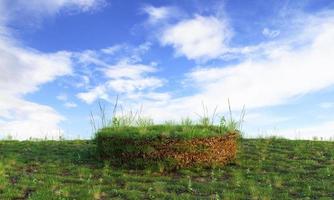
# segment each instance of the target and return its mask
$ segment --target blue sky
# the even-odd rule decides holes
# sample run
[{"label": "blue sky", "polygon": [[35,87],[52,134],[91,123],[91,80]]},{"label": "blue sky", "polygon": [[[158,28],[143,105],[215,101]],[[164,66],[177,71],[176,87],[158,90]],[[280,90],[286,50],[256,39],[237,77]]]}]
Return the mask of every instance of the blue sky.
[{"label": "blue sky", "polygon": [[218,115],[227,115],[229,98],[236,117],[245,104],[246,110],[244,132],[247,137],[274,135],[290,138],[310,139],[315,136],[329,139],[334,137],[334,42],[334,4],[331,0],[275,1],[259,0],[250,2],[243,0],[207,1],[135,1],[107,0],[39,0],[23,1],[2,0],[0,6],[0,137],[11,135],[17,139],[40,138],[58,138],[60,134],[67,138],[91,138],[92,132],[89,117],[91,111],[97,118],[98,112],[97,102],[103,102],[110,114],[117,95],[124,112],[142,109],[141,115],[151,117],[158,123],[168,120],[179,120],[185,117],[190,117],[196,120],[199,114],[203,113],[202,104],[205,103],[210,113],[218,106]]}]

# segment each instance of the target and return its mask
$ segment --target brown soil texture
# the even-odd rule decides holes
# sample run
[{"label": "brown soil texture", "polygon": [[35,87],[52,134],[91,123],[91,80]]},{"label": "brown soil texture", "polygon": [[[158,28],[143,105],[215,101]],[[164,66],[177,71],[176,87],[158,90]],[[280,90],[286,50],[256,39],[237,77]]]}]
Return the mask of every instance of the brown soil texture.
[{"label": "brown soil texture", "polygon": [[[148,140],[132,140],[128,138],[117,138],[118,145],[125,147],[123,151],[119,151],[113,155],[111,155],[102,149],[101,156],[104,158],[116,158],[126,162],[133,160],[143,159],[147,161],[171,161],[178,167],[176,168],[198,166],[204,167],[223,166],[232,161],[236,158],[237,150],[237,143],[238,133],[232,133],[221,136],[217,136],[202,138],[185,139],[165,138],[164,137]],[[106,142],[103,146],[110,140],[116,140],[116,138],[104,138],[103,143]],[[134,151],[126,151],[126,146],[136,150]],[[113,141],[114,145],[115,141]]]}]

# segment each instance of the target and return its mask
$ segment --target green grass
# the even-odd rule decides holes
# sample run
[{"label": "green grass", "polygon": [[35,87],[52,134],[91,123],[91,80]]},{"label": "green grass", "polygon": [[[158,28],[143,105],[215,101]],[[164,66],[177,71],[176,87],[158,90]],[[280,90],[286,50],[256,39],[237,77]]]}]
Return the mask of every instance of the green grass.
[{"label": "green grass", "polygon": [[12,141],[0,141],[0,199],[120,199],[334,199],[334,142],[312,141],[293,141],[277,139],[246,139],[241,141],[239,153],[236,162],[221,169],[206,170],[202,169],[182,170],[172,173],[161,173],[149,170],[133,170],[110,167],[108,163],[96,160],[96,145],[91,141],[41,141],[37,142],[29,141],[22,142]]},{"label": "green grass", "polygon": [[109,127],[103,128],[97,132],[97,137],[99,136],[114,137],[119,138],[142,139],[153,139],[159,137],[175,138],[184,139],[189,139],[201,137],[203,138],[206,137],[223,135],[227,133],[227,130],[219,126],[209,125],[210,126],[196,125],[189,125],[189,126],[173,124],[165,124],[161,125],[152,125],[145,127],[133,126]]}]

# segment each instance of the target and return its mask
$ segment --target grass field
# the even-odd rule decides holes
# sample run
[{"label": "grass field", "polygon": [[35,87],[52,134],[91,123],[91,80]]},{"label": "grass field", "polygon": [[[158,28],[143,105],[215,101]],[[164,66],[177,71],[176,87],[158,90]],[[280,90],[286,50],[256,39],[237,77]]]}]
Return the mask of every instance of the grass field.
[{"label": "grass field", "polygon": [[41,141],[37,142],[29,141],[22,142],[14,141],[0,141],[0,199],[134,199],[334,199],[334,142],[314,141],[293,141],[278,139],[245,139],[241,141],[237,162],[220,169],[200,169],[182,170],[171,173],[161,173],[148,170],[134,170],[114,168],[105,163],[96,160],[95,155],[96,145],[91,141]]}]

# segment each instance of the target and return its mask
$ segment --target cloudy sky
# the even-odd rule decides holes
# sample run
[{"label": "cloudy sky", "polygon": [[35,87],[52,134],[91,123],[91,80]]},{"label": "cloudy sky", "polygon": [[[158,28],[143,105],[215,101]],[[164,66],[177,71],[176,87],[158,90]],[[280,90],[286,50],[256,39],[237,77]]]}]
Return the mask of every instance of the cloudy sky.
[{"label": "cloudy sky", "polygon": [[90,138],[92,134],[89,114],[98,115],[97,102],[103,102],[110,114],[117,95],[124,112],[131,110],[141,110],[142,116],[150,116],[158,123],[167,120],[178,120],[188,116],[196,120],[203,112],[202,104],[206,105],[210,114],[217,105],[219,116],[227,113],[229,99],[236,118],[244,104],[246,108],[244,131],[247,137],[275,135],[291,138],[334,138],[334,2],[330,0],[306,0],[294,1],[258,0],[250,2],[245,0],[203,1],[188,0],[181,1],[67,0],[0,0],[0,138],[10,135],[17,139],[40,138],[57,138],[60,134],[67,138]]}]

